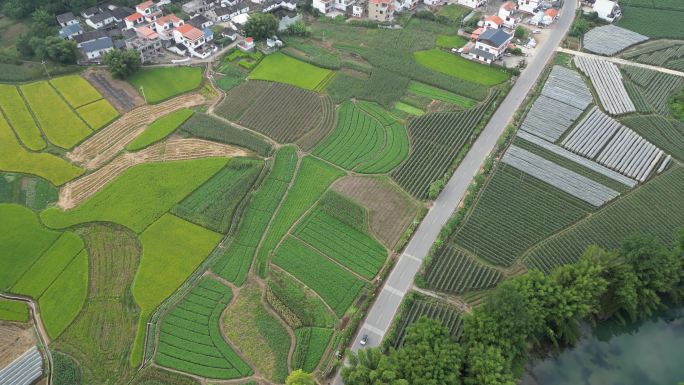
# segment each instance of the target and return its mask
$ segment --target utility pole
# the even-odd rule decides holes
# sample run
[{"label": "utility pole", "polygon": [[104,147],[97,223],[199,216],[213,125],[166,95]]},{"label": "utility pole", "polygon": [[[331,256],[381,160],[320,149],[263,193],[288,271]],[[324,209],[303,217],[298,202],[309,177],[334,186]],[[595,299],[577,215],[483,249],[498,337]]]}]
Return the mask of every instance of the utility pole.
[{"label": "utility pole", "polygon": [[144,93],[144,89],[142,85],[140,87],[140,91],[144,99],[146,104],[147,104],[147,102],[146,97]]},{"label": "utility pole", "polygon": [[41,62],[42,66],[43,64],[44,70],[48,78],[49,79],[50,79],[50,75],[48,70],[46,64],[45,60],[42,60]]}]

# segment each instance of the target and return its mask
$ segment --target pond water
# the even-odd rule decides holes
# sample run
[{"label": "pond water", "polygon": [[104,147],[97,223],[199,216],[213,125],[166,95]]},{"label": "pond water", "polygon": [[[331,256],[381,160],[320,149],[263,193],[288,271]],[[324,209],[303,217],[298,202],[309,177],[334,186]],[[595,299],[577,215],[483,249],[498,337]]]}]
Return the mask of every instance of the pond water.
[{"label": "pond water", "polygon": [[666,311],[657,317],[636,324],[624,326],[613,322],[602,324],[593,329],[587,328],[584,337],[576,346],[563,350],[558,356],[532,362],[520,385],[676,385],[684,383],[684,306]]}]

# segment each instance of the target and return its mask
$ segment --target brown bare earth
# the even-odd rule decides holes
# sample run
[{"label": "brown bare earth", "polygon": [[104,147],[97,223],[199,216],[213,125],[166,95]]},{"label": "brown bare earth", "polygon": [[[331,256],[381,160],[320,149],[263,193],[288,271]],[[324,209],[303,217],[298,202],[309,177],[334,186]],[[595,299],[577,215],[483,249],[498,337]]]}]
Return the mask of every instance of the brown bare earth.
[{"label": "brown bare earth", "polygon": [[102,69],[95,69],[93,68],[86,71],[83,75],[121,114],[125,113],[135,108],[144,104],[144,100],[135,89],[128,82],[112,78],[108,72]]},{"label": "brown bare earth", "polygon": [[368,209],[370,218],[371,231],[390,249],[394,247],[418,213],[419,207],[410,197],[388,182],[378,178],[355,176],[347,176],[337,181],[332,188],[336,191],[352,199]]},{"label": "brown bare earth", "polygon": [[95,169],[100,167],[111,159],[144,130],[146,126],[158,118],[181,108],[199,105],[205,102],[205,98],[199,93],[183,95],[156,105],[146,105],[137,108],[124,115],[113,123],[98,132],[67,154],[67,158],[76,163],[81,164],[87,169]]},{"label": "brown bare earth", "polygon": [[210,157],[230,156],[231,157],[248,155],[248,152],[240,148],[224,144],[198,139],[173,138],[161,143],[156,144],[140,151],[131,153],[125,152],[120,155],[103,167],[92,173],[68,183],[60,190],[58,206],[64,209],[68,209],[76,206],[90,197],[129,168],[143,163],[194,159]]},{"label": "brown bare earth", "polygon": [[34,331],[30,324],[26,324],[11,322],[0,321],[0,368],[3,368],[13,361],[37,343]]}]

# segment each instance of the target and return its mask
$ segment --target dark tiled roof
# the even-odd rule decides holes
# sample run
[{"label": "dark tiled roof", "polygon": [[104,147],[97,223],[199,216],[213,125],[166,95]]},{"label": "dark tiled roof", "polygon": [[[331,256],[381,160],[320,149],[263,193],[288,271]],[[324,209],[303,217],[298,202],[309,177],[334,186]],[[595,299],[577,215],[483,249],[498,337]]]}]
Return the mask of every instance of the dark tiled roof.
[{"label": "dark tiled roof", "polygon": [[92,31],[86,32],[82,34],[74,36],[74,40],[78,43],[82,43],[108,36],[107,32],[102,30],[94,30],[96,31]]},{"label": "dark tiled roof", "polygon": [[77,33],[82,30],[80,24],[72,24],[64,27],[59,31],[60,36],[64,37],[65,38],[69,37]]},{"label": "dark tiled roof", "polygon": [[72,20],[77,19],[75,15],[71,12],[66,12],[68,13],[61,14],[56,16],[58,23],[65,23]]},{"label": "dark tiled roof", "polygon": [[493,60],[494,60],[495,56],[495,55],[491,53],[477,48],[472,48],[469,53],[472,55],[475,55],[486,59]]},{"label": "dark tiled roof", "polygon": [[90,18],[91,22],[96,24],[104,21],[109,18],[113,17],[112,13],[109,11],[105,11],[96,14]]},{"label": "dark tiled roof", "polygon": [[500,29],[495,29],[489,28],[478,37],[478,41],[487,41],[491,42],[495,46],[501,46],[512,36]]},{"label": "dark tiled roof", "polygon": [[209,22],[209,21],[206,17],[202,15],[198,15],[188,20],[187,23],[197,28],[202,28],[202,24]]},{"label": "dark tiled roof", "polygon": [[114,17],[120,20],[124,19],[128,16],[136,12],[134,11],[136,10],[126,7],[118,7],[111,11],[111,12]]},{"label": "dark tiled roof", "polygon": [[93,41],[87,42],[82,45],[83,52],[89,52],[101,50],[113,47],[113,43],[112,39],[108,37],[97,39]]}]

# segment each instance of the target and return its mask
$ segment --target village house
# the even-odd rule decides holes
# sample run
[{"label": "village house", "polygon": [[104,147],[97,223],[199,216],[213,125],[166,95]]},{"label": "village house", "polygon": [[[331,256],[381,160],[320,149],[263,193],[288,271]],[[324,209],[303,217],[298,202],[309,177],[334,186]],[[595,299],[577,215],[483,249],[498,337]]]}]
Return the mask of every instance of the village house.
[{"label": "village house", "polygon": [[360,18],[364,16],[367,5],[365,0],[357,2],[353,5],[352,6],[352,15],[353,17]]},{"label": "village house", "polygon": [[107,36],[83,43],[81,46],[81,50],[84,56],[90,61],[99,61],[105,53],[114,49],[113,42],[111,38]]},{"label": "village house", "polygon": [[417,0],[394,0],[394,3],[395,11],[402,11],[406,10],[411,9],[416,6],[417,2]]},{"label": "village house", "polygon": [[250,9],[250,4],[244,1],[242,1],[230,6],[213,8],[207,12],[207,17],[216,22],[223,22],[231,20],[239,15],[247,13]]},{"label": "village house", "polygon": [[83,30],[79,23],[75,23],[77,24],[71,24],[67,25],[60,29],[59,33],[60,37],[61,37],[65,39],[73,39],[74,36],[79,35],[83,33]]},{"label": "village house", "polygon": [[155,5],[153,1],[150,0],[136,5],[136,12],[143,15],[143,16],[147,22],[151,23],[161,16],[162,12],[157,5]]},{"label": "village house", "polygon": [[143,27],[133,30],[133,37],[125,39],[126,49],[139,51],[142,64],[153,61],[153,59],[161,54],[163,49],[162,42],[157,33],[148,27]]},{"label": "village house", "polygon": [[94,6],[85,9],[81,11],[81,16],[84,18],[89,18],[102,11],[98,6]]},{"label": "village house", "polygon": [[502,57],[508,45],[514,37],[501,29],[487,29],[479,35],[474,47],[470,49],[469,56],[472,60],[476,60],[485,63],[490,64]]},{"label": "village house", "polygon": [[124,19],[126,26],[126,28],[131,29],[141,26],[146,23],[146,21],[143,15],[137,12],[135,12]]},{"label": "village house", "polygon": [[205,36],[203,32],[189,24],[184,24],[173,30],[174,39],[177,44],[181,44],[186,47],[191,55],[201,58],[207,58],[212,52],[203,50],[202,48],[206,42]]},{"label": "village house", "polygon": [[518,0],[518,8],[520,11],[532,14],[536,13],[536,10],[539,8],[541,0]]},{"label": "village house", "polygon": [[597,12],[599,18],[612,23],[614,21],[618,19],[622,16],[622,12],[617,0],[596,0],[593,5],[593,11]]},{"label": "village house", "polygon": [[74,35],[73,34],[72,39],[76,42],[78,47],[82,47],[83,44],[89,42],[108,36],[107,32],[103,30],[96,30],[92,31],[84,32],[82,34]]},{"label": "village house", "polygon": [[199,29],[204,29],[210,27],[215,23],[203,15],[198,14],[198,15],[193,16],[192,18],[187,21],[187,23]]},{"label": "village house", "polygon": [[557,18],[559,13],[558,9],[552,8],[551,8],[544,11],[544,15],[542,18],[542,24],[546,25],[547,26],[553,23]]},{"label": "village house", "polygon": [[393,20],[394,12],[394,7],[393,0],[369,0],[368,7],[368,19],[383,22],[390,22]]},{"label": "village house", "polygon": [[79,24],[79,21],[77,17],[71,12],[67,12],[56,16],[57,21],[60,26],[61,27],[65,27],[69,25]]},{"label": "village house", "polygon": [[170,14],[165,16],[159,17],[152,25],[152,27],[156,33],[158,33],[161,39],[164,40],[174,39],[173,30],[185,24],[183,20],[179,18],[174,14]]},{"label": "village house", "polygon": [[100,29],[116,21],[114,17],[110,11],[107,10],[97,13],[90,17],[86,19],[86,24],[90,26],[91,28],[96,29]]},{"label": "village house", "polygon": [[253,38],[251,37],[246,37],[243,41],[239,42],[237,46],[241,51],[246,52],[253,52],[255,49],[255,43]]},{"label": "village house", "polygon": [[276,10],[281,9],[292,11],[296,10],[296,2],[292,0],[266,0],[263,4],[262,13],[271,12]]},{"label": "village house", "polygon": [[516,28],[517,20],[515,16],[517,9],[517,4],[512,1],[506,1],[499,9],[498,16],[502,19],[506,28],[512,29]]},{"label": "village house", "polygon": [[312,7],[317,10],[322,14],[326,14],[332,11],[333,9],[333,0],[313,0],[312,3]]},{"label": "village house", "polygon": [[483,25],[485,29],[494,28],[499,29],[497,28],[502,28],[504,24],[504,20],[500,17],[495,15],[493,16],[489,16],[485,18],[484,23]]},{"label": "village house", "polygon": [[457,3],[474,9],[484,5],[489,1],[487,0],[458,0]]}]

